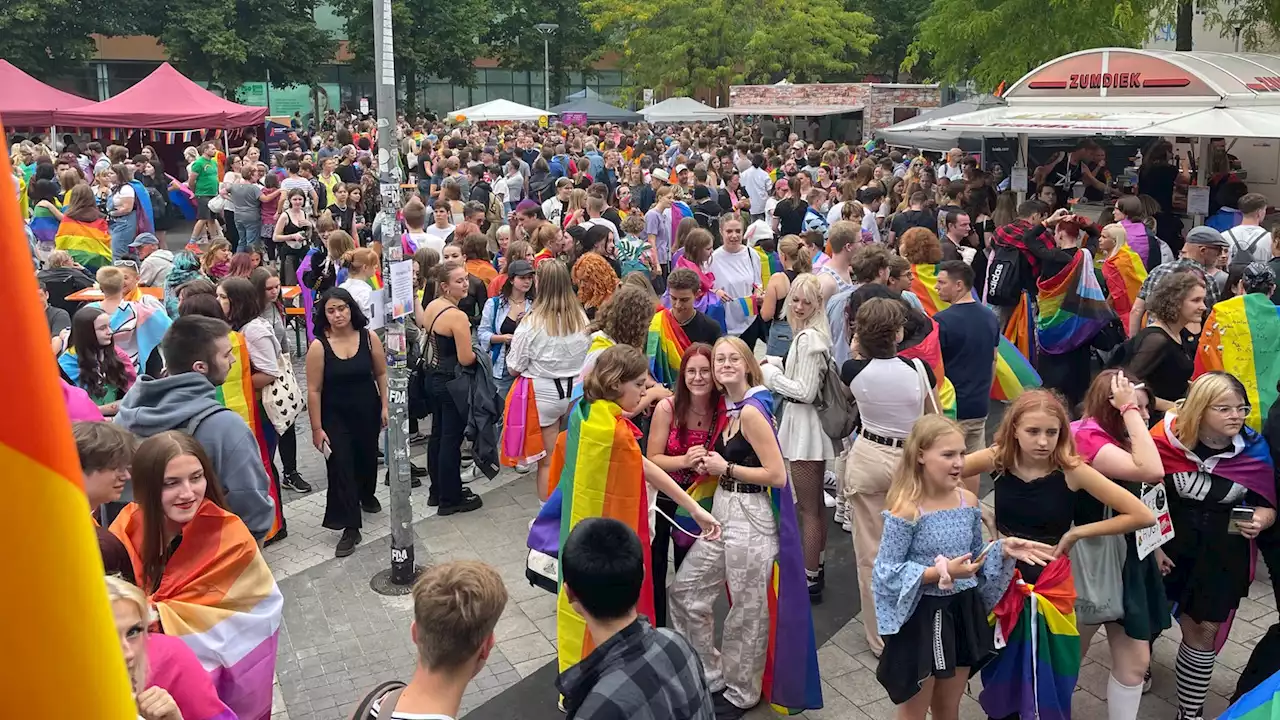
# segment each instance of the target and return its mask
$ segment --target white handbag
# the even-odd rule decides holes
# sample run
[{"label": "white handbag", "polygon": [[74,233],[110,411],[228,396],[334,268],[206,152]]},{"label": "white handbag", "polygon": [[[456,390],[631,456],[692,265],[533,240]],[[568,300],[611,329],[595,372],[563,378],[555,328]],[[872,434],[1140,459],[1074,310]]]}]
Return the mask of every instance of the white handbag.
[{"label": "white handbag", "polygon": [[281,354],[278,360],[282,374],[262,389],[262,401],[265,414],[279,434],[284,433],[296,420],[306,405],[306,396],[299,386],[290,361],[286,354]]}]

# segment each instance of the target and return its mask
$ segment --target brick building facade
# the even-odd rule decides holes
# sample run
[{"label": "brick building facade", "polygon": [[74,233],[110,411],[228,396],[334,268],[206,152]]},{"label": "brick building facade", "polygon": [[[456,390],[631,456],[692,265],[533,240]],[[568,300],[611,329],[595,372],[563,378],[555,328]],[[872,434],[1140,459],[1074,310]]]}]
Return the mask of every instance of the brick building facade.
[{"label": "brick building facade", "polygon": [[913,117],[921,111],[941,106],[941,91],[937,84],[847,83],[824,83],[819,84],[751,85],[735,85],[730,88],[730,107],[737,106],[801,107],[830,106],[861,107],[861,134],[863,139],[870,139],[873,131]]}]

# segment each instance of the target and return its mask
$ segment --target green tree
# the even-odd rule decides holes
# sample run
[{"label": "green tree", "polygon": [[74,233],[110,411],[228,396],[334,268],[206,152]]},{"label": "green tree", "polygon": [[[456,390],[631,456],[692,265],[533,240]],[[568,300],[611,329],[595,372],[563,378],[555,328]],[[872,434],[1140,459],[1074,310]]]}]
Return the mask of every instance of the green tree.
[{"label": "green tree", "polygon": [[320,80],[322,64],[331,62],[337,49],[334,37],[311,22],[316,0],[167,0],[158,10],[154,8],[149,16],[153,24],[142,29],[159,38],[175,67],[191,77],[208,80],[210,85],[231,93],[245,81],[262,79],[269,73],[273,85],[311,84]]},{"label": "green tree", "polygon": [[[906,59],[910,45],[916,39],[918,26],[929,12],[931,0],[852,0],[849,4],[850,8],[861,12],[871,17],[878,37],[865,64],[865,70],[899,82],[902,62]],[[913,75],[923,76],[927,69],[927,63],[920,63],[914,68]]]},{"label": "green tree", "polygon": [[569,85],[569,73],[594,74],[593,62],[600,58],[603,39],[585,16],[580,0],[499,0],[495,5],[496,18],[485,38],[504,68],[542,72],[544,68],[544,38],[534,27],[541,23],[553,23],[559,26],[551,35],[546,48],[549,58],[551,99],[545,103],[546,108],[558,104],[568,95],[583,89]]},{"label": "green tree", "polygon": [[47,77],[67,74],[83,68],[83,64],[92,57],[96,46],[90,34],[123,34],[135,31],[132,20],[150,9],[136,7],[132,0],[109,2],[105,0],[8,0],[0,14],[0,56],[32,75]]},{"label": "green tree", "polygon": [[[391,5],[394,28],[393,47],[397,74],[404,79],[409,105],[416,108],[418,78],[431,76],[445,78],[458,85],[469,86],[475,83],[474,60],[485,50],[479,40],[490,24],[493,14],[491,6],[483,0],[397,0]],[[360,70],[372,70],[374,62],[374,35],[372,23],[372,3],[368,0],[336,0],[332,4],[337,15],[343,18],[354,67]]]},{"label": "green tree", "polygon": [[595,26],[607,35],[606,50],[616,51],[635,86],[689,92],[700,86],[712,86],[725,96],[730,84],[741,82],[775,82],[782,79],[799,82],[812,82],[851,74],[877,37],[871,32],[872,19],[861,12],[846,10],[840,0],[810,0],[801,4],[784,0],[710,0],[688,3],[681,0],[585,0]]},{"label": "green tree", "polygon": [[1155,20],[1157,0],[960,0],[934,0],[928,15],[920,24],[917,37],[902,65],[909,72],[927,58],[935,79],[945,82],[974,81],[980,89],[990,91],[1003,81],[1011,84],[1038,65],[1068,53],[1092,47],[1139,47],[1147,36]]},{"label": "green tree", "polygon": [[1280,4],[1272,0],[1234,0],[1230,2],[1222,2],[1218,0],[1201,0],[1195,4],[1195,10],[1203,13],[1206,26],[1223,33],[1229,37],[1234,37],[1235,32],[1240,32],[1241,48],[1247,50],[1258,50],[1273,44],[1280,35]]}]

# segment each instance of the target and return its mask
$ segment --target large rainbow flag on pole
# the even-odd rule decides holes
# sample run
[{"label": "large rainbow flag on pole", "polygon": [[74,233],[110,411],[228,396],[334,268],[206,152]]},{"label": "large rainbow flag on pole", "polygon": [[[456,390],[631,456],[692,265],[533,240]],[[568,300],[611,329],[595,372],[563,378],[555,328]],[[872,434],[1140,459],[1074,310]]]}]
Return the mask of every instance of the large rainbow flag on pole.
[{"label": "large rainbow flag on pole", "polygon": [[645,351],[650,359],[651,373],[655,381],[670,389],[675,387],[684,352],[692,343],[669,309],[663,308],[656,312],[650,324]]},{"label": "large rainbow flag on pole", "polygon": [[57,229],[54,241],[56,249],[67,251],[75,261],[91,272],[111,263],[112,259],[112,252],[106,220],[101,218],[91,223],[85,223],[64,216]]},{"label": "large rainbow flag on pole", "polygon": [[[616,519],[631,527],[642,540],[645,574],[637,610],[652,623],[654,615],[651,569],[648,489],[643,476],[643,460],[638,442],[639,432],[631,422],[622,416],[622,409],[615,403],[603,399],[590,403],[580,402],[571,410],[568,430],[559,436],[552,460],[550,479],[562,500],[559,546],[563,547],[571,531],[583,519],[599,517]],[[559,668],[562,672],[590,654],[595,645],[583,619],[571,606],[564,591],[561,576],[557,604],[557,629]]]},{"label": "large rainbow flag on pole", "polygon": [[[0,717],[17,718],[31,714],[33,698],[55,702],[57,716],[114,720],[136,720],[137,714],[103,578],[104,571],[83,485],[83,479],[57,372],[50,353],[47,324],[36,299],[36,280],[32,272],[14,272],[0,287],[7,318],[6,351],[0,355],[0,368],[11,381],[0,402],[0,476],[4,476],[8,503],[23,511],[9,513],[0,533],[11,547],[22,547],[22,584],[33,591],[0,594],[0,611],[8,620],[0,631],[0,641],[11,659],[6,665],[6,685],[12,690],[0,696]],[[30,268],[30,259],[4,132],[0,127],[0,267]],[[74,678],[74,690],[69,692],[68,678]]]},{"label": "large rainbow flag on pole", "polygon": [[1280,380],[1280,309],[1265,295],[1253,293],[1221,301],[1214,305],[1205,324],[1196,350],[1194,377],[1213,371],[1225,371],[1235,376],[1245,387],[1251,409],[1246,423],[1255,430],[1261,431],[1263,421],[1277,398],[1277,385]]},{"label": "large rainbow flag on pole", "polygon": [[[166,563],[159,585],[148,597],[156,609],[163,633],[186,642],[209,675],[219,697],[241,720],[267,720],[271,717],[273,681],[279,630],[282,619],[283,597],[254,539],[241,519],[206,498],[184,530],[183,540]],[[112,524],[111,531],[126,546],[139,582],[150,586],[153,581],[144,578],[141,555],[144,531],[139,505],[130,502]]]}]

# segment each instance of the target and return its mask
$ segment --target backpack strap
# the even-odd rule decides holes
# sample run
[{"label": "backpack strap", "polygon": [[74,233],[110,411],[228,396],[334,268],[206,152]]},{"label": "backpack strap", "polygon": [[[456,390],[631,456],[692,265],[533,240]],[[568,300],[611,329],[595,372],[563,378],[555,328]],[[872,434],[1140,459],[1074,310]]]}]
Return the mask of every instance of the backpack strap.
[{"label": "backpack strap", "polygon": [[[351,720],[371,720],[371,710],[373,705],[380,700],[386,700],[380,706],[380,718],[390,718],[394,711],[402,692],[406,685],[402,682],[397,680],[382,682],[364,697],[351,716]],[[386,711],[390,706],[390,712]]]}]

